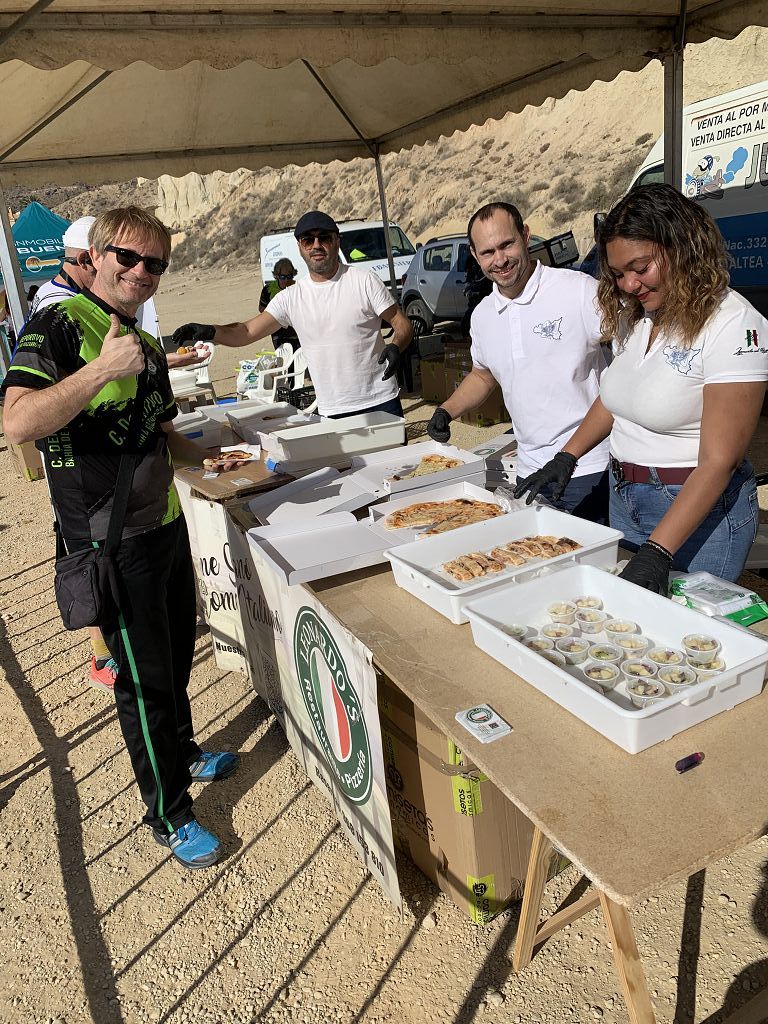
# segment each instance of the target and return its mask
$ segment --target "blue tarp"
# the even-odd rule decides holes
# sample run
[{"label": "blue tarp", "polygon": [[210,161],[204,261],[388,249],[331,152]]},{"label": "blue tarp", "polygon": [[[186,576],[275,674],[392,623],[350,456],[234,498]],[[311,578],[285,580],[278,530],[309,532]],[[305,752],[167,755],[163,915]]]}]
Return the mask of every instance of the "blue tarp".
[{"label": "blue tarp", "polygon": [[70,222],[56,214],[40,203],[33,201],[26,206],[12,227],[12,231],[23,279],[26,284],[41,283],[54,277],[61,268],[64,252],[62,242],[62,236]]}]

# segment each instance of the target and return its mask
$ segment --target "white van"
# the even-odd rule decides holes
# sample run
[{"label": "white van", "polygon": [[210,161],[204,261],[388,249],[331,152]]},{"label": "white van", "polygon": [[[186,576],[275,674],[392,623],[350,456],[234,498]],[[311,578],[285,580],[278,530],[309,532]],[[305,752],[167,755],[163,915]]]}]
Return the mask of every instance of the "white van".
[{"label": "white van", "polygon": [[[732,259],[731,284],[768,317],[768,80],[704,100],[683,108],[683,177],[681,187],[684,194],[703,203],[717,223]],[[663,181],[663,134],[657,141],[632,180],[630,187]]]},{"label": "white van", "polygon": [[[355,221],[339,222],[340,244],[340,258],[342,262],[374,271],[388,288],[390,284],[383,221]],[[260,242],[260,253],[262,281],[267,282],[272,279],[274,265],[279,259],[287,257],[297,269],[299,278],[305,276],[309,270],[300,254],[298,243],[291,228],[264,236]],[[390,222],[389,229],[399,296],[401,279],[405,274],[415,253],[415,248],[397,223]]]}]

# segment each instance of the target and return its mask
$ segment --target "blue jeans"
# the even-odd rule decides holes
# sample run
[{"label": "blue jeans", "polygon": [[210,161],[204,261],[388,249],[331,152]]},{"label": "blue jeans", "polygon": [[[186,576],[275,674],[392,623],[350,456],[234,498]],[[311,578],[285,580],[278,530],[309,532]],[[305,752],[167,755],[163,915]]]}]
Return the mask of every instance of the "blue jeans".
[{"label": "blue jeans", "polygon": [[[607,525],[609,513],[608,470],[599,473],[583,475],[571,478],[560,500],[555,501],[552,497],[553,485],[548,485],[540,491],[540,495],[551,507],[602,525]],[[518,485],[524,478],[517,476]]]},{"label": "blue jeans", "polygon": [[343,418],[380,411],[396,416],[402,417],[404,414],[400,398],[396,397],[374,406],[342,414],[334,414],[327,417],[332,419]]},{"label": "blue jeans", "polygon": [[[720,495],[705,519],[676,553],[672,562],[673,569],[686,572],[706,571],[720,578],[735,582],[740,575],[757,532],[759,517],[756,483],[752,465],[745,459],[734,473],[724,492]],[[653,468],[649,483],[626,483],[616,490],[615,479],[611,475],[610,506],[610,526],[624,533],[623,546],[634,551],[645,542],[669,508],[683,485],[662,484]]]}]

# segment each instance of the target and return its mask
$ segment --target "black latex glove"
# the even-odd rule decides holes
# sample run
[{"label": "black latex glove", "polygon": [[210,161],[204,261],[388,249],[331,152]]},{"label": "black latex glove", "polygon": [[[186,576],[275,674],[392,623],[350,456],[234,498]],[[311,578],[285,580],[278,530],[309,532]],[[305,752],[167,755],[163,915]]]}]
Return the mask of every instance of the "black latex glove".
[{"label": "black latex glove", "polygon": [[639,549],[621,573],[619,578],[629,581],[643,588],[667,597],[668,591],[668,579],[672,561],[672,555],[660,546],[646,542]]},{"label": "black latex glove", "polygon": [[401,352],[397,345],[391,343],[386,345],[378,360],[379,365],[387,364],[381,380],[388,380],[396,373],[401,357]]},{"label": "black latex glove", "polygon": [[448,442],[450,438],[450,424],[453,418],[444,408],[437,408],[433,414],[427,427],[427,433],[433,440],[442,443]]},{"label": "black latex glove", "polygon": [[552,497],[555,501],[560,499],[572,476],[578,460],[569,453],[562,451],[556,454],[544,467],[525,478],[514,490],[514,498],[520,498],[527,492],[526,504],[530,505],[541,491],[549,484],[553,485]]},{"label": "black latex glove", "polygon": [[215,326],[211,325],[195,323],[188,323],[181,326],[174,331],[171,341],[173,345],[177,347],[187,342],[208,342],[213,340],[216,330]]}]

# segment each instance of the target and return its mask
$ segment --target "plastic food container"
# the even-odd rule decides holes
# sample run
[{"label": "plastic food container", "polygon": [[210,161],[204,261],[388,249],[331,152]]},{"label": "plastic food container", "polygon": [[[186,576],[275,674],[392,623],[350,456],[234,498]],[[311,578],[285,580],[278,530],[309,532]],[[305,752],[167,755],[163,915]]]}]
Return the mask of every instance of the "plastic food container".
[{"label": "plastic food container", "polygon": [[573,665],[580,664],[586,660],[589,647],[589,641],[578,637],[570,637],[556,641],[555,648],[558,652],[564,656],[566,663]]},{"label": "plastic food container", "polygon": [[579,631],[575,625],[566,625],[555,621],[544,626],[540,630],[540,634],[554,641],[577,635]]},{"label": "plastic food container", "polygon": [[651,679],[655,677],[657,673],[658,666],[649,660],[643,659],[632,659],[624,662],[622,666],[622,671],[629,687],[634,680],[638,679]]},{"label": "plastic food container", "polygon": [[683,637],[682,643],[689,662],[703,665],[711,663],[718,655],[721,645],[714,637],[705,634],[693,633]]},{"label": "plastic food container", "polygon": [[615,664],[600,662],[589,662],[584,666],[583,671],[585,678],[590,685],[597,685],[601,691],[606,692],[612,690],[621,679],[621,674],[618,668]]},{"label": "plastic food container", "polygon": [[723,660],[719,657],[705,665],[689,662],[687,666],[693,668],[699,681],[711,679],[721,674],[726,670],[726,666]]},{"label": "plastic food container", "polygon": [[516,623],[503,626],[504,632],[518,641],[523,642],[532,638],[535,634],[535,630],[528,626]]},{"label": "plastic food container", "polygon": [[553,622],[570,625],[574,624],[576,616],[576,605],[570,601],[560,601],[552,603],[548,606],[547,611]]},{"label": "plastic food container", "polygon": [[590,608],[586,608],[577,610],[575,620],[582,632],[591,634],[595,634],[600,632],[604,629],[608,616],[603,610]]},{"label": "plastic food container", "polygon": [[566,663],[565,657],[556,650],[550,651],[540,651],[540,656],[549,662],[560,667],[564,667]]},{"label": "plastic food container", "polygon": [[647,651],[652,645],[649,639],[639,634],[619,634],[614,637],[613,641],[624,653],[624,657],[636,659],[644,657]]},{"label": "plastic food container", "polygon": [[662,683],[670,694],[676,693],[696,683],[697,679],[696,672],[691,668],[687,666],[668,666],[659,670],[657,676],[658,680]]},{"label": "plastic food container", "polygon": [[555,648],[555,642],[545,637],[538,636],[526,642],[525,646],[531,650],[539,654],[545,651],[553,651]]},{"label": "plastic food container", "polygon": [[610,641],[614,641],[619,635],[634,634],[640,633],[641,631],[637,623],[631,620],[617,618],[606,622],[604,627],[606,635]]},{"label": "plastic food container", "polygon": [[627,689],[631,700],[634,705],[639,708],[644,708],[659,701],[667,696],[667,691],[662,683],[657,679],[637,679],[637,678],[627,683]]},{"label": "plastic food container", "polygon": [[656,646],[649,649],[644,657],[659,667],[670,666],[681,666],[685,664],[685,654],[681,651],[672,647]]},{"label": "plastic food container", "polygon": [[595,643],[590,646],[588,652],[590,660],[602,664],[607,663],[617,665],[621,662],[625,655],[621,648],[612,643]]},{"label": "plastic food container", "polygon": [[579,610],[589,610],[587,609],[600,610],[603,608],[603,603],[601,598],[591,595],[581,595],[583,596],[575,597],[573,600]]}]

